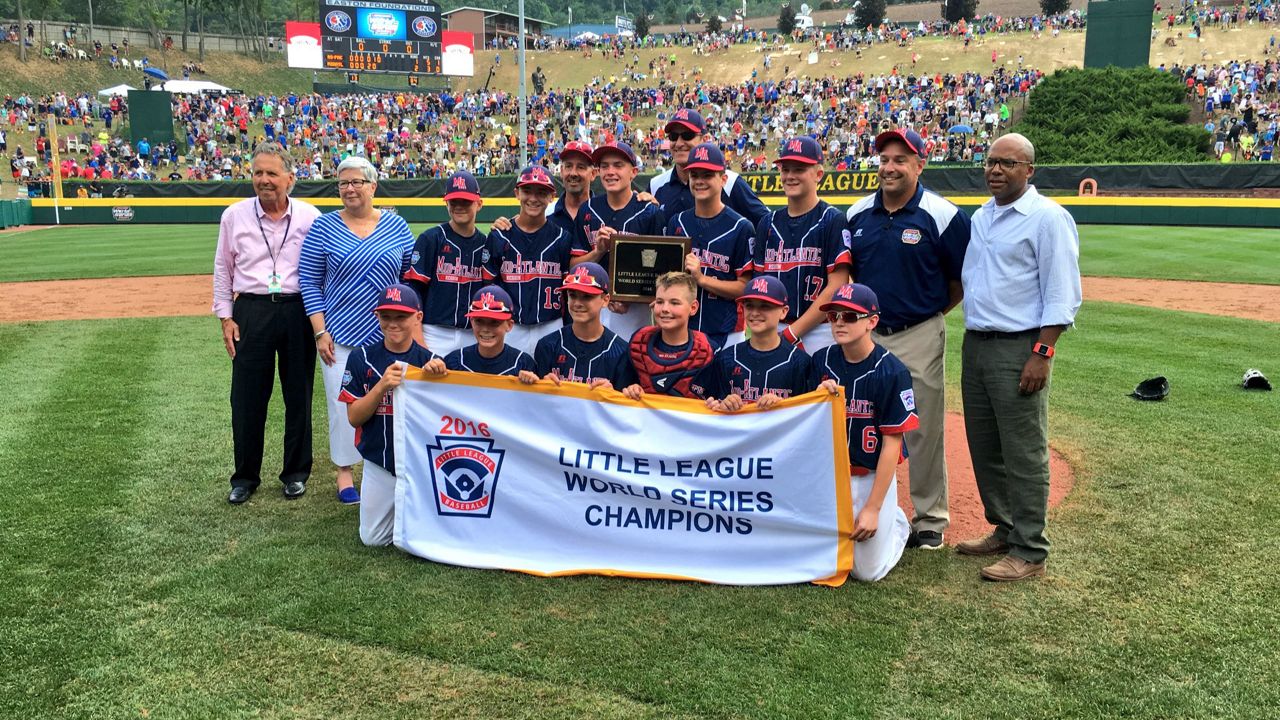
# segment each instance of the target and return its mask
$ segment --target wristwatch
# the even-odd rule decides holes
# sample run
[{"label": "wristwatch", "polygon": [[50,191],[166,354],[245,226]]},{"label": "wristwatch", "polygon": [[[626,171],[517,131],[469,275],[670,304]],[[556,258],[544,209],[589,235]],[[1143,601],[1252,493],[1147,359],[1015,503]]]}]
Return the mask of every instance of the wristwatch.
[{"label": "wristwatch", "polygon": [[1051,358],[1055,355],[1055,350],[1053,346],[1037,342],[1032,348],[1033,352],[1046,358]]}]

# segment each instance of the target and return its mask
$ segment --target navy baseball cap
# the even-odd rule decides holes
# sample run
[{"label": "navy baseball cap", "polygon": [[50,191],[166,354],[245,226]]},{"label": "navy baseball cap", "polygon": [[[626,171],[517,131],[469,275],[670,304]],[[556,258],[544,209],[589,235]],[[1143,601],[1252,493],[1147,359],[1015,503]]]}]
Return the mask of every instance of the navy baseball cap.
[{"label": "navy baseball cap", "polygon": [[917,132],[907,129],[895,129],[880,133],[875,139],[875,148],[877,152],[882,152],[886,144],[895,140],[903,142],[921,158],[926,157],[927,151],[925,142]]},{"label": "navy baseball cap", "polygon": [[664,132],[670,132],[673,128],[688,130],[700,134],[704,132],[706,127],[705,122],[701,114],[695,110],[685,108],[681,108],[674,113],[664,128]]},{"label": "navy baseball cap", "polygon": [[404,284],[393,284],[384,290],[378,305],[374,308],[374,312],[383,311],[398,311],[412,314],[422,310],[420,299],[417,293],[410,287]]},{"label": "navy baseball cap", "polygon": [[478,183],[474,175],[466,171],[457,171],[448,177],[446,181],[446,193],[443,198],[446,202],[452,200],[460,200],[477,201],[481,199]]},{"label": "navy baseball cap", "polygon": [[595,295],[609,293],[609,275],[602,266],[590,261],[576,264],[564,278],[558,292],[573,290]]},{"label": "navy baseball cap", "polygon": [[851,283],[838,288],[830,301],[820,307],[820,311],[828,311],[851,310],[866,314],[879,314],[878,299],[874,291],[866,285]]},{"label": "navy baseball cap", "polygon": [[598,165],[607,154],[615,154],[622,155],[631,165],[636,166],[638,165],[637,159],[633,150],[626,142],[617,142],[603,145],[595,149],[592,158],[594,164]]},{"label": "navy baseball cap", "polygon": [[567,156],[574,155],[578,155],[590,164],[595,164],[592,147],[589,143],[578,141],[570,141],[565,145],[560,154],[560,160],[565,160]]},{"label": "navy baseball cap", "polygon": [[775,164],[785,161],[794,161],[809,164],[821,164],[823,160],[823,153],[820,145],[815,139],[809,136],[799,136],[787,140],[782,144]]},{"label": "navy baseball cap", "polygon": [[466,314],[466,318],[483,318],[499,320],[507,320],[512,318],[513,310],[513,303],[509,294],[502,287],[495,285],[489,285],[483,287],[474,294],[469,309]]},{"label": "navy baseball cap", "polygon": [[757,300],[783,307],[788,306],[788,294],[782,281],[774,275],[762,275],[752,278],[749,282],[743,295],[737,297],[737,302],[741,303],[747,300]]},{"label": "navy baseball cap", "polygon": [[527,186],[537,186],[544,187],[554,192],[555,190],[555,184],[545,168],[536,165],[525,168],[521,173],[515,185],[516,188]]},{"label": "navy baseball cap", "polygon": [[719,147],[713,143],[703,143],[694,147],[689,154],[689,161],[686,166],[686,170],[701,169],[723,172],[726,166],[725,159]]}]

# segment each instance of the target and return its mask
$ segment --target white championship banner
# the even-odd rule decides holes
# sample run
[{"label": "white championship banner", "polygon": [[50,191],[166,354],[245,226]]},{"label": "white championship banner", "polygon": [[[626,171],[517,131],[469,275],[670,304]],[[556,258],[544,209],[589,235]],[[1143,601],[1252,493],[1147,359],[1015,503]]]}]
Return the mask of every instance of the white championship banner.
[{"label": "white championship banner", "polygon": [[394,398],[396,475],[394,545],[412,554],[442,563],[553,576],[585,573],[751,585],[809,582],[839,586],[853,565],[852,506],[842,397],[816,392],[788,399],[768,412],[711,413],[698,401],[652,395],[636,403],[611,390],[591,391],[579,383],[522,385],[514,378],[453,372],[442,379],[411,368]]}]

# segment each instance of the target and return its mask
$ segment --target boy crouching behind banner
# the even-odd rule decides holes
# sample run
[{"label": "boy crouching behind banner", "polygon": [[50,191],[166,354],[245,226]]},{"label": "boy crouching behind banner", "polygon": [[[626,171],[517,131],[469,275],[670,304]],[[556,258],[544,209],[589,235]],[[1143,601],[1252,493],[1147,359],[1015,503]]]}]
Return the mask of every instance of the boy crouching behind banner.
[{"label": "boy crouching behind banner", "polygon": [[854,525],[855,561],[851,575],[858,580],[871,581],[882,579],[900,560],[910,531],[910,524],[897,502],[895,469],[906,456],[903,434],[918,427],[910,373],[897,357],[873,342],[871,331],[879,322],[878,298],[868,286],[848,283],[836,290],[830,302],[820,306],[826,314],[836,344],[814,354],[812,384],[835,395],[842,384],[846,395],[846,416],[855,519]]},{"label": "boy crouching behind banner", "polygon": [[406,365],[421,367],[428,364],[436,356],[412,339],[422,321],[421,303],[415,291],[406,285],[397,284],[386,288],[375,310],[384,339],[378,343],[358,348],[348,357],[338,400],[347,403],[348,422],[356,429],[356,445],[365,462],[361,498],[359,534],[364,545],[383,546],[392,543],[394,524],[395,473],[392,392],[402,383]]},{"label": "boy crouching behind banner", "polygon": [[656,296],[652,306],[656,325],[642,328],[631,338],[630,355],[638,381],[623,390],[624,396],[638,401],[644,393],[670,395],[698,399],[703,397],[705,384],[700,375],[710,366],[714,358],[712,345],[704,333],[689,328],[689,320],[699,309],[697,284],[692,275],[682,272],[669,272],[656,279]]},{"label": "boy crouching behind banner", "polygon": [[488,285],[475,292],[466,317],[470,320],[476,343],[449,353],[444,359],[434,359],[424,368],[432,374],[445,375],[452,370],[498,375],[518,376],[521,371],[534,371],[533,357],[505,343],[506,335],[514,327],[512,297],[498,285]]},{"label": "boy crouching behind banner", "polygon": [[602,324],[602,311],[609,303],[609,276],[601,265],[588,261],[576,265],[564,278],[559,291],[573,323],[539,340],[534,353],[535,371],[520,371],[519,379],[526,384],[534,384],[540,377],[558,384],[562,381],[586,383],[593,389],[601,386],[616,389],[625,388],[636,381],[631,362],[628,342]]},{"label": "boy crouching behind banner", "polygon": [[744,294],[737,299],[752,337],[747,340],[721,350],[708,374],[707,405],[710,409],[723,412],[735,412],[752,402],[761,410],[772,408],[785,398],[803,394],[811,390],[811,358],[800,346],[784,341],[778,329],[788,310],[788,296],[785,284],[775,276],[765,275],[751,279]]}]

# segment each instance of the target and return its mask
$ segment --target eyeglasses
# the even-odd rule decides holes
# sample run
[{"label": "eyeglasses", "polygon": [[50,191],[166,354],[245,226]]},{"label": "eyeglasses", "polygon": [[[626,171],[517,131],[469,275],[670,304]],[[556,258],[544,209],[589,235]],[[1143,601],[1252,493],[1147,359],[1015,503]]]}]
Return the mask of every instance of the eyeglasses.
[{"label": "eyeglasses", "polygon": [[699,134],[691,131],[675,131],[677,132],[668,131],[666,135],[669,140],[674,142],[678,140],[685,141],[691,141],[698,137]]},{"label": "eyeglasses", "polygon": [[1022,164],[1031,165],[1031,161],[1018,160],[1007,158],[995,158],[989,157],[984,160],[985,167],[992,168],[998,165],[1003,169],[1008,170],[1012,169],[1017,166]]},{"label": "eyeglasses", "polygon": [[369,184],[373,184],[371,182],[363,179],[359,179],[355,180],[341,180],[336,183],[339,190],[349,188],[360,189]]},{"label": "eyeglasses", "polygon": [[872,315],[853,311],[828,311],[827,318],[829,323],[834,324],[838,322],[842,322],[846,324],[852,324],[864,319],[868,318]]}]

